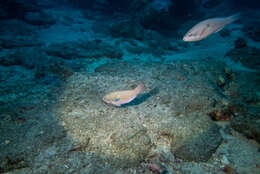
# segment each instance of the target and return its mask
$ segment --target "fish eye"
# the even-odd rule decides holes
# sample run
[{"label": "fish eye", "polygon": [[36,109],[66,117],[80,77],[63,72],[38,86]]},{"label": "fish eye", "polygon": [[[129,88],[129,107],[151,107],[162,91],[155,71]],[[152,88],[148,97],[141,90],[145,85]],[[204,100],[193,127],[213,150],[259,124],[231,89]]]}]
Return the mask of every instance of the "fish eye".
[{"label": "fish eye", "polygon": [[191,37],[195,34],[191,33],[187,33],[189,34],[186,36]]}]

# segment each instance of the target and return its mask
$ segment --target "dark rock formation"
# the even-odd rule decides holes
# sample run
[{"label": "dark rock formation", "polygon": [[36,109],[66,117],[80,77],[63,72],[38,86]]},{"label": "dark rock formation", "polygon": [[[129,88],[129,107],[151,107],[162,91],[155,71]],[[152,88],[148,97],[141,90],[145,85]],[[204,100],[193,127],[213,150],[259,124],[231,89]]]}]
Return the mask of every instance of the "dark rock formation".
[{"label": "dark rock formation", "polygon": [[56,19],[55,21],[54,17],[47,13],[41,12],[29,12],[25,14],[24,19],[27,23],[35,25],[52,25],[56,23]]},{"label": "dark rock formation", "polygon": [[245,32],[248,37],[255,41],[260,41],[260,23],[258,22],[254,22],[252,23],[244,26],[246,27],[243,28],[243,32]]},{"label": "dark rock formation", "polygon": [[[11,38],[13,37],[10,36],[17,35],[21,36],[25,36],[27,37],[22,39],[24,40],[28,40],[28,38],[27,36],[31,37],[35,35],[36,31],[36,27],[29,24],[28,24],[23,21],[16,19],[8,19],[10,20],[6,20],[0,21],[0,26],[1,24],[0,31],[1,36],[0,40],[4,41],[8,39],[11,40],[13,40],[13,42],[17,42],[15,41],[20,39],[16,37]],[[11,42],[10,40],[9,42]],[[20,27],[17,27],[18,26]]]},{"label": "dark rock formation", "polygon": [[247,44],[244,38],[240,37],[235,41],[235,48],[238,49],[247,47]]},{"label": "dark rock formation", "polygon": [[217,6],[223,2],[225,0],[207,0],[203,3],[203,7],[208,8],[213,8]]},{"label": "dark rock formation", "polygon": [[260,49],[259,49],[255,47],[250,47],[246,46],[246,43],[244,39],[240,38],[239,39],[235,41],[235,48],[228,52],[226,55],[236,62],[240,62],[246,67],[254,69],[260,70]]},{"label": "dark rock formation", "polygon": [[241,113],[240,113],[235,117],[232,119],[231,124],[233,128],[237,131],[242,133],[243,134],[247,137],[251,139],[255,139],[259,144],[260,142],[260,129],[259,116],[260,110],[259,106],[247,106],[247,112]]},{"label": "dark rock formation", "polygon": [[222,137],[220,135],[218,126],[214,124],[213,124],[209,126],[207,130],[192,137],[187,141],[185,142],[179,147],[175,150],[173,152],[176,157],[189,161],[197,161],[195,162],[203,161],[207,161],[216,150],[222,141]]},{"label": "dark rock formation", "polygon": [[242,73],[238,72],[234,81],[228,90],[230,94],[230,103],[227,110],[232,113],[231,122],[231,126],[237,131],[241,133],[247,137],[251,139],[255,139],[256,141],[260,143],[260,122],[258,121],[260,117],[259,112],[260,114],[260,106],[259,108],[260,101],[259,97],[260,85],[259,86],[260,78],[260,72],[246,72]]},{"label": "dark rock formation", "polygon": [[129,21],[124,21],[119,23],[111,26],[110,31],[111,35],[115,37],[132,38],[138,40],[143,40],[144,36],[144,29],[141,24]]},{"label": "dark rock formation", "polygon": [[0,38],[1,44],[2,47],[8,49],[18,48],[25,47],[29,47],[38,46],[42,45],[42,43],[33,39],[27,38]]},{"label": "dark rock formation", "polygon": [[2,15],[0,15],[0,17],[5,18],[14,18],[23,19],[23,18],[27,11],[28,12],[38,12],[42,10],[36,5],[34,0],[0,0],[0,6]]},{"label": "dark rock formation", "polygon": [[33,69],[39,62],[43,63],[46,63],[46,59],[45,56],[42,51],[39,50],[41,49],[34,47],[30,48],[25,48],[17,49],[15,52],[7,54],[6,56],[2,56],[0,59],[0,64],[4,66],[19,65],[26,67],[24,68]]},{"label": "dark rock formation", "polygon": [[97,41],[90,41],[74,42],[70,42],[58,44],[54,44],[48,47],[44,48],[47,54],[55,57],[59,57],[65,59],[86,58],[100,58],[104,57],[111,58],[115,58],[120,59],[123,55],[122,51],[114,46],[95,40]]}]

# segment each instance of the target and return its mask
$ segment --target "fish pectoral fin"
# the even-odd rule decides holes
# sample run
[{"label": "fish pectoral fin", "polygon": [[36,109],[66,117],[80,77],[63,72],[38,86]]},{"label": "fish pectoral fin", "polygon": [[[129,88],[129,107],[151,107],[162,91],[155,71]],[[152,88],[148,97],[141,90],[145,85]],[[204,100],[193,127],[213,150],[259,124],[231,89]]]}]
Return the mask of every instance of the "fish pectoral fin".
[{"label": "fish pectoral fin", "polygon": [[210,26],[208,23],[203,29],[200,34],[201,37],[207,30],[208,28],[209,30]]},{"label": "fish pectoral fin", "polygon": [[120,98],[115,98],[114,101],[116,102],[120,101]]},{"label": "fish pectoral fin", "polygon": [[223,26],[221,27],[214,32],[216,33],[220,31],[225,27]]}]

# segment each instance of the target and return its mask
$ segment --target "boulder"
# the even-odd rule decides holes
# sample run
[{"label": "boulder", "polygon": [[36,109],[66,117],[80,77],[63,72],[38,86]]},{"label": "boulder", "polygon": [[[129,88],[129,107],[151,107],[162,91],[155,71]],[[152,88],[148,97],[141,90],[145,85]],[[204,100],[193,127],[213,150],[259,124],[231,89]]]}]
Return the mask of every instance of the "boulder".
[{"label": "boulder", "polygon": [[204,162],[209,160],[218,147],[222,141],[222,138],[219,132],[219,127],[215,124],[210,124],[208,128],[200,133],[196,133],[189,139],[183,142],[178,146],[180,147],[175,147],[176,143],[172,143],[172,151],[176,157],[189,161]]},{"label": "boulder", "polygon": [[248,106],[250,107],[245,107],[247,108],[247,112],[237,113],[236,117],[233,118],[231,122],[232,129],[233,128],[247,137],[247,138],[256,140],[259,144],[260,142],[260,130],[259,115],[260,111],[259,106]]},{"label": "boulder", "polygon": [[234,48],[228,52],[227,52],[225,56],[230,57],[233,61],[242,63],[242,65],[248,68],[254,69],[256,70],[260,70],[260,49],[255,47],[248,47],[244,39],[240,38],[239,39],[235,41],[235,48]]}]

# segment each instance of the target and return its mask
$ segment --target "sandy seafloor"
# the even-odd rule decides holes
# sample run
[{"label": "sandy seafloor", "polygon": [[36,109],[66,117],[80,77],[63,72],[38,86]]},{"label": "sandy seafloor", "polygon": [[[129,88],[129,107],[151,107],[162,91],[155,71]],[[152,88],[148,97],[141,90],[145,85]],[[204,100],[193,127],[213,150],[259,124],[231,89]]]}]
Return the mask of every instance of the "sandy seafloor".
[{"label": "sandy seafloor", "polygon": [[[0,126],[0,173],[19,174],[40,173],[89,174],[142,174],[156,173],[183,174],[220,174],[224,173],[255,174],[260,173],[260,147],[254,138],[250,139],[234,129],[229,121],[212,121],[209,115],[212,111],[223,110],[229,107],[232,102],[236,103],[243,102],[240,95],[254,96],[256,101],[246,103],[259,108],[259,69],[255,70],[232,61],[224,55],[234,47],[234,41],[240,36],[246,39],[248,46],[260,47],[259,42],[255,42],[249,38],[241,31],[244,23],[237,23],[230,25],[225,28],[231,31],[229,36],[221,37],[219,33],[197,43],[183,43],[182,39],[168,38],[168,43],[177,47],[177,51],[168,50],[164,55],[153,53],[159,50],[156,45],[146,50],[146,42],[112,37],[108,31],[110,21],[101,17],[89,18],[84,17],[81,12],[71,9],[56,9],[49,12],[53,14],[57,20],[56,24],[49,27],[38,27],[15,20],[3,21],[1,26],[7,26],[8,30],[1,31],[1,42],[17,40],[25,42],[27,47],[20,46],[9,48],[1,48],[1,57],[23,55],[22,59],[28,58],[28,62],[16,63],[6,66],[0,65],[0,101],[1,105]],[[85,52],[76,47],[72,50],[84,56],[74,59],[56,57],[57,52],[46,54],[44,49],[52,49],[53,45],[67,43],[66,47],[59,47],[61,54],[67,51],[79,40],[82,44],[95,43],[104,43],[116,50],[120,49],[123,55],[121,59],[117,59],[99,56],[98,58],[84,57]],[[143,81],[146,86],[146,93],[140,96],[133,102],[122,107],[116,107],[105,104],[102,100],[103,96],[109,92],[123,89],[132,89]],[[230,117],[235,117],[239,113],[232,113]],[[32,67],[31,62],[35,62],[36,68]],[[223,82],[223,89],[217,85]],[[158,166],[159,170],[155,172],[154,166]],[[14,27],[19,22],[21,28]],[[22,33],[17,32],[23,29]]]}]

